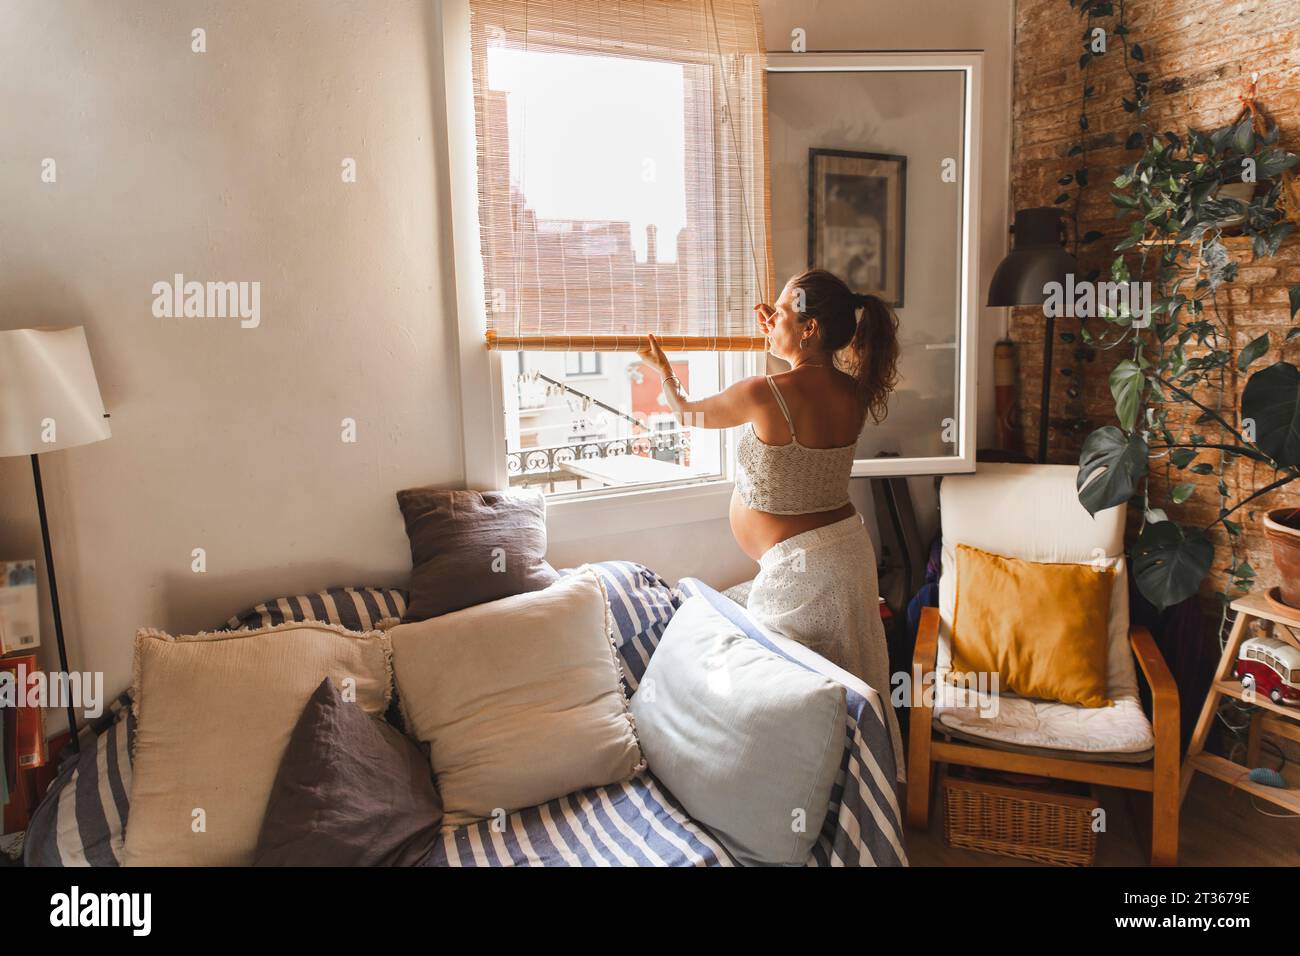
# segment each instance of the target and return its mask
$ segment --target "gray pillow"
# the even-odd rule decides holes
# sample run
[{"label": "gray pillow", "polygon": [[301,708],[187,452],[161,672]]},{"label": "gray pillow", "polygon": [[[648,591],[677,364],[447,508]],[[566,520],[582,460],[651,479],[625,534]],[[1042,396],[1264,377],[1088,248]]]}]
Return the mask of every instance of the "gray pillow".
[{"label": "gray pillow", "polygon": [[674,614],[630,703],[638,736],[651,773],[667,787],[693,819],[707,827],[742,865],[805,865],[827,814],[833,783],[842,760],[846,733],[846,700],[844,687],[776,654],[744,634],[700,596],[689,598]]},{"label": "gray pillow", "polygon": [[427,487],[397,491],[398,503],[404,519],[412,554],[410,598],[402,623],[415,622],[513,595],[544,589],[559,577],[544,559],[546,548],[545,505],[541,493],[451,490]]},{"label": "gray pillow", "polygon": [[255,866],[415,866],[428,857],[439,838],[442,809],[426,757],[411,740],[391,726],[342,698],[328,676],[310,698],[290,738],[272,789],[254,856]]}]

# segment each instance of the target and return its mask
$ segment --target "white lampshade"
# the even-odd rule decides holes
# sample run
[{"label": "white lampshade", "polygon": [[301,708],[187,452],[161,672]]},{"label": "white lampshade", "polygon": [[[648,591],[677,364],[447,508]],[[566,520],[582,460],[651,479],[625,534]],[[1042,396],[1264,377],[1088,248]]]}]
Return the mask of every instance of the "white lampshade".
[{"label": "white lampshade", "polygon": [[41,453],[103,440],[111,436],[83,328],[78,327],[0,331],[0,458]]}]

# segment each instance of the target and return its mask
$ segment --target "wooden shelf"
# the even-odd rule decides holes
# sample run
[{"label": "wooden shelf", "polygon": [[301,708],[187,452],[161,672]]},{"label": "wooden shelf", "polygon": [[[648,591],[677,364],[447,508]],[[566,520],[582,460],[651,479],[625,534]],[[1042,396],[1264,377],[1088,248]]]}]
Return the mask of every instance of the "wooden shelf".
[{"label": "wooden shelf", "polygon": [[1248,769],[1219,756],[1202,752],[1190,758],[1188,764],[1194,769],[1205,773],[1229,784],[1234,788],[1269,801],[1300,815],[1300,791],[1291,789],[1271,787],[1256,783],[1247,779]]},{"label": "wooden shelf", "polygon": [[1287,626],[1300,628],[1300,614],[1289,616],[1280,611],[1261,593],[1253,593],[1232,602],[1231,608],[1236,611]]},{"label": "wooden shelf", "polygon": [[1262,732],[1282,737],[1300,743],[1300,726],[1278,718],[1269,714],[1263,714],[1260,723]]},{"label": "wooden shelf", "polygon": [[1300,712],[1295,708],[1273,703],[1266,695],[1256,692],[1253,700],[1246,701],[1244,690],[1239,682],[1228,680],[1221,680],[1212,685],[1212,691],[1230,697],[1290,719],[1300,719]]}]

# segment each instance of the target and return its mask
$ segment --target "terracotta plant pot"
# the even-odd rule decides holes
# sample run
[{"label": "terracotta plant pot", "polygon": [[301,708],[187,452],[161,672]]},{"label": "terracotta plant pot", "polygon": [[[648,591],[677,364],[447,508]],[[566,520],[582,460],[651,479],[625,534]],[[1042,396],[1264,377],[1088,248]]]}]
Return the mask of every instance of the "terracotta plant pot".
[{"label": "terracotta plant pot", "polygon": [[1281,575],[1280,589],[1282,600],[1291,606],[1300,609],[1300,508],[1280,508],[1270,512],[1264,516],[1264,528],[1272,549],[1275,565]]}]

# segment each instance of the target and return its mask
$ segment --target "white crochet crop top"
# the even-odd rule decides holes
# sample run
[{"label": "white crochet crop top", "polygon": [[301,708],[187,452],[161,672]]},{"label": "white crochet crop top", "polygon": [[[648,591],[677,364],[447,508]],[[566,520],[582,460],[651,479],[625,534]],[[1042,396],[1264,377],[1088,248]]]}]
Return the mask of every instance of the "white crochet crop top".
[{"label": "white crochet crop top", "polygon": [[736,490],[744,504],[754,510],[781,515],[803,514],[835,510],[849,503],[849,482],[856,451],[856,443],[825,449],[809,447],[799,444],[788,408],[771,375],[767,379],[790,429],[792,441],[783,445],[769,445],[758,438],[751,424],[743,433],[737,448]]}]

